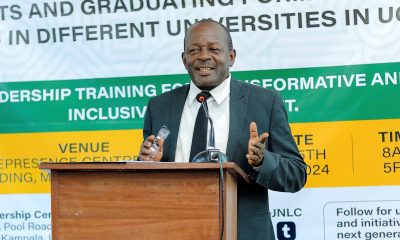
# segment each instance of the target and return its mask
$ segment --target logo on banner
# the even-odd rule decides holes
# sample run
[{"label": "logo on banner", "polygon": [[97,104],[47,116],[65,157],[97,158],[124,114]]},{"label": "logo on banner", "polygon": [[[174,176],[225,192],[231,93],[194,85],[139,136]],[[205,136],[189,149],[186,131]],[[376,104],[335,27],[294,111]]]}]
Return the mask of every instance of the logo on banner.
[{"label": "logo on banner", "polygon": [[278,240],[294,240],[296,237],[296,227],[294,222],[278,222],[277,225],[277,236]]}]

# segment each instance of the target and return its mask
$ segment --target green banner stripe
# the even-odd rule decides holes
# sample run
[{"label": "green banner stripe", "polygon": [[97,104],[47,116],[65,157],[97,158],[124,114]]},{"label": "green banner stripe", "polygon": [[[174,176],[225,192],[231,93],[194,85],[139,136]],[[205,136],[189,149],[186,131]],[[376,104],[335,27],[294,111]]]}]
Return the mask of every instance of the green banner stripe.
[{"label": "green banner stripe", "polygon": [[[37,132],[127,129],[141,129],[143,124],[143,117],[149,98],[157,95],[188,82],[190,78],[185,74],[171,75],[93,79],[50,81],[18,82],[0,83],[0,133]],[[400,117],[399,73],[400,63],[387,63],[382,64],[292,69],[233,72],[233,78],[259,85],[266,88],[279,90],[285,102],[289,115],[290,122],[314,122],[360,120],[391,119]]]}]

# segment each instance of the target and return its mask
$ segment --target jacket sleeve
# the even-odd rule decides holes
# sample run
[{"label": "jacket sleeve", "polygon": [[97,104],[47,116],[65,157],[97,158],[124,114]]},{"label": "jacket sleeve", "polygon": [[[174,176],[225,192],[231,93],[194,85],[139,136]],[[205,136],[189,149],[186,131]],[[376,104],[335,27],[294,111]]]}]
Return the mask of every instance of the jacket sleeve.
[{"label": "jacket sleeve", "polygon": [[255,181],[262,186],[275,191],[288,192],[295,192],[300,190],[306,183],[306,165],[302,157],[299,153],[297,146],[293,138],[288,121],[288,117],[282,100],[279,94],[275,94],[270,120],[270,127],[269,136],[266,143],[266,148],[262,165],[258,172],[255,175]]},{"label": "jacket sleeve", "polygon": [[147,106],[145,114],[143,129],[143,141],[147,139],[147,137],[153,134],[152,123],[151,118],[152,120],[152,111],[151,113],[152,107],[152,99],[150,99],[147,105]]}]

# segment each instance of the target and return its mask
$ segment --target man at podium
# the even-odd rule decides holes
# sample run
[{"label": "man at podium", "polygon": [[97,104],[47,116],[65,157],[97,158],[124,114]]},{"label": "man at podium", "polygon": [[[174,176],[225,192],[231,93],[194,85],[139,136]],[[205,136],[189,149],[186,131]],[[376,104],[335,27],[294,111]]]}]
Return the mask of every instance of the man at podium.
[{"label": "man at podium", "polygon": [[[283,192],[295,192],[300,190],[306,182],[306,166],[299,152],[292,136],[283,102],[281,98],[277,92],[235,80],[229,72],[235,61],[236,55],[229,31],[221,24],[209,19],[199,21],[191,26],[186,33],[184,40],[184,51],[182,55],[183,63],[191,79],[190,84],[160,95],[150,100],[148,104],[143,131],[145,140],[140,147],[139,159],[145,161],[190,162],[196,153],[194,146],[200,141],[205,147],[207,139],[207,130],[198,130],[199,116],[203,110],[200,103],[196,102],[196,96],[201,92],[206,90],[208,95],[206,99],[210,118],[214,120],[215,138],[215,146],[228,156],[229,161],[235,161],[251,178],[251,184],[238,183],[237,208],[237,236],[239,240],[270,240],[275,239],[274,232],[269,212],[268,189]],[[159,151],[152,156],[151,147],[158,131],[164,124],[172,131],[167,139],[158,140]]]}]

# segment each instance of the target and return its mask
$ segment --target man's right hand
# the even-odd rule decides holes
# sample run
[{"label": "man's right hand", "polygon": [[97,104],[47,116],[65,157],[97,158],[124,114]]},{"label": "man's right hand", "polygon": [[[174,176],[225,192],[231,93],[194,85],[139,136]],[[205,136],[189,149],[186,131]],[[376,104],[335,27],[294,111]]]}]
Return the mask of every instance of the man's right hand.
[{"label": "man's right hand", "polygon": [[157,154],[152,158],[149,155],[151,152],[150,148],[153,143],[155,139],[155,137],[154,135],[150,135],[141,145],[139,155],[139,160],[144,161],[159,161],[162,159],[163,153],[163,144],[164,140],[165,139],[161,138],[158,140],[159,150]]}]

